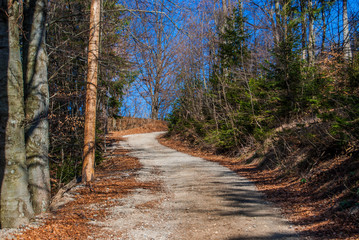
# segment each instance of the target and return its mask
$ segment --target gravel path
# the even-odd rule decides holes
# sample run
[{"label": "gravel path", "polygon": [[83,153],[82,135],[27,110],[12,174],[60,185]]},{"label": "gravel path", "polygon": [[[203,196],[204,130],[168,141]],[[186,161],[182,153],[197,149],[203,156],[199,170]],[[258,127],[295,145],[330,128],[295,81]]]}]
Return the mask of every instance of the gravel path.
[{"label": "gravel path", "polygon": [[160,191],[154,191],[141,189],[124,199],[120,199],[118,205],[113,207],[111,216],[106,221],[93,223],[115,233],[121,233],[121,239],[141,240],[146,239],[182,239],[186,240],[209,239],[299,239],[294,230],[287,221],[274,206],[263,200],[262,194],[257,191],[253,183],[216,163],[210,162],[175,151],[159,144],[155,138],[162,133],[151,133],[125,136],[127,142],[122,142],[122,146],[130,150],[132,156],[139,158],[144,167],[139,173],[139,181],[161,181],[164,188]]}]

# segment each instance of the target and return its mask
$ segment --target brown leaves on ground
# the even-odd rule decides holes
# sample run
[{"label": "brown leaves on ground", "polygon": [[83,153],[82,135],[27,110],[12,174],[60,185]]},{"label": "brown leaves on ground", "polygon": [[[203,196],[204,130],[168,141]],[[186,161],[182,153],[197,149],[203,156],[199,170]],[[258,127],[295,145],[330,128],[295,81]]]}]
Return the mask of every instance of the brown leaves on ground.
[{"label": "brown leaves on ground", "polygon": [[[86,239],[89,235],[96,239],[99,237],[106,237],[108,233],[102,228],[91,223],[91,221],[100,221],[105,219],[111,206],[120,204],[116,200],[124,197],[136,189],[149,189],[155,191],[159,190],[161,186],[159,182],[140,182],[136,180],[137,171],[142,167],[138,159],[126,155],[129,151],[121,149],[116,149],[106,154],[106,158],[96,170],[96,178],[91,185],[91,187],[82,186],[75,190],[76,195],[75,200],[67,204],[58,210],[50,214],[42,220],[44,223],[39,227],[32,227],[29,229],[23,229],[22,233],[15,236],[18,239],[30,240],[35,239],[59,239],[63,240],[70,239]],[[110,144],[121,140],[121,134],[114,132],[107,142]],[[148,208],[153,207],[155,203],[150,202],[145,206],[138,206]],[[121,237],[118,232],[116,237]]]},{"label": "brown leaves on ground", "polygon": [[[224,166],[253,181],[259,190],[263,192],[268,200],[279,205],[285,214],[293,224],[301,235],[310,239],[359,239],[359,218],[347,212],[336,209],[343,192],[334,193],[330,196],[320,196],[321,187],[324,186],[325,182],[330,183],[329,179],[323,177],[323,172],[328,171],[324,176],[333,178],[340,175],[340,169],[347,165],[347,159],[334,160],[327,164],[326,169],[322,167],[320,172],[310,180],[313,183],[304,183],[298,177],[290,176],[283,177],[283,172],[278,169],[274,170],[264,170],[259,168],[257,164],[244,164],[247,159],[229,158],[224,156],[220,156],[194,148],[194,146],[180,138],[174,138],[170,139],[162,137],[158,140],[164,145],[182,152],[198,157],[217,162]],[[335,189],[338,186],[330,186]]]}]

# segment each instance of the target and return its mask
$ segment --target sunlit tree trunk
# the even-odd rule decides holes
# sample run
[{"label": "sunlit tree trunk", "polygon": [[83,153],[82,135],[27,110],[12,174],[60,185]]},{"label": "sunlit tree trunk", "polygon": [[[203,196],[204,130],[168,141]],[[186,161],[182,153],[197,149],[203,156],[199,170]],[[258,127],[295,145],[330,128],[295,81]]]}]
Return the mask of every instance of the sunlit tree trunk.
[{"label": "sunlit tree trunk", "polygon": [[275,0],[274,2],[275,6],[275,13],[276,25],[275,30],[276,28],[275,35],[275,43],[277,47],[282,40],[281,23],[280,8],[280,4],[279,0]]},{"label": "sunlit tree trunk", "polygon": [[25,105],[25,116],[26,120],[25,137],[27,163],[29,178],[29,186],[33,208],[35,213],[46,212],[50,201],[50,182],[48,158],[49,139],[48,136],[48,122],[47,118],[49,101],[49,95],[47,73],[47,54],[45,48],[45,28],[46,10],[47,0],[29,0],[25,3],[24,12],[24,30],[26,34],[24,41],[24,60],[23,67],[24,71]]},{"label": "sunlit tree trunk", "polygon": [[33,214],[32,206],[30,202],[30,194],[28,188],[28,176],[27,172],[25,148],[24,119],[23,75],[20,51],[19,32],[20,5],[19,1],[8,1],[2,0],[0,3],[1,12],[0,23],[0,55],[2,62],[0,65],[0,132],[0,150],[1,172],[0,177],[2,181],[1,188],[1,228],[8,228],[16,227],[28,223]]},{"label": "sunlit tree trunk", "polygon": [[343,39],[344,43],[343,48],[344,46],[344,57],[347,61],[348,60],[352,59],[352,53],[350,44],[349,31],[348,17],[347,10],[347,0],[343,0]]},{"label": "sunlit tree trunk", "polygon": [[97,82],[98,70],[98,60],[100,40],[100,28],[101,0],[92,0],[91,6],[90,25],[89,52],[88,50],[88,69],[87,78],[86,99],[85,120],[84,139],[83,162],[82,177],[82,182],[91,182],[94,178],[95,149],[96,109]]},{"label": "sunlit tree trunk", "polygon": [[227,1],[226,0],[222,0],[222,5],[223,15],[225,18],[228,14],[228,10]]}]

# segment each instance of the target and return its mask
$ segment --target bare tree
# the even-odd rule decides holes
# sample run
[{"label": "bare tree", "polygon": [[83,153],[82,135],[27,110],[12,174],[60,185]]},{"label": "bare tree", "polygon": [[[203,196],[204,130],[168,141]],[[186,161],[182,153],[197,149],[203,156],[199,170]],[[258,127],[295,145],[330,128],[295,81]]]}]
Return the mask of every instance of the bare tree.
[{"label": "bare tree", "polygon": [[308,0],[308,11],[309,19],[308,17],[309,23],[309,32],[308,51],[308,61],[311,66],[314,64],[315,50],[315,41],[314,22],[314,13],[313,4],[313,0]]},{"label": "bare tree", "polygon": [[321,50],[322,54],[325,50],[325,44],[326,38],[327,24],[325,11],[326,9],[326,4],[325,0],[320,0],[321,6],[322,25],[322,35]]},{"label": "bare tree", "polygon": [[95,140],[96,118],[96,104],[98,68],[98,62],[100,43],[100,28],[101,6],[101,0],[92,0],[91,6],[90,25],[90,31],[88,55],[88,72],[87,77],[86,100],[85,120],[84,139],[83,161],[82,180],[84,182],[91,182],[94,178],[95,149]]},{"label": "bare tree", "polygon": [[342,0],[343,6],[342,5],[343,11],[343,37],[344,45],[343,43],[344,53],[344,58],[347,60],[351,60],[352,58],[352,52],[350,43],[349,32],[348,14],[347,11],[347,0]]},{"label": "bare tree", "polygon": [[281,30],[281,20],[280,5],[280,1],[278,0],[274,0],[275,8],[275,25],[276,33],[275,31],[276,38],[275,36],[276,44],[277,45],[283,40],[282,38],[283,34]]},{"label": "bare tree", "polygon": [[174,20],[170,14],[174,12],[173,8],[178,8],[172,1],[161,0],[151,3],[147,2],[136,5],[136,8],[147,11],[136,13],[132,28],[133,36],[134,59],[139,73],[138,77],[134,85],[140,95],[150,107],[151,115],[151,119],[157,119],[167,111],[174,99],[175,85],[175,79],[173,76],[176,66],[176,53],[178,44],[177,39],[178,30],[174,24]]},{"label": "bare tree", "polygon": [[25,115],[27,125],[25,131],[26,153],[29,178],[29,187],[31,195],[31,200],[35,213],[46,212],[50,201],[50,178],[48,158],[49,141],[48,132],[49,127],[48,120],[49,95],[47,71],[47,56],[45,44],[45,29],[47,1],[43,0],[29,0],[25,2],[24,13],[24,29],[26,33],[25,43],[23,48],[24,56],[24,61]]},{"label": "bare tree", "polygon": [[306,0],[302,0],[300,1],[301,15],[301,28],[302,32],[301,33],[301,38],[302,56],[302,60],[305,60],[306,58],[307,53],[306,49],[307,43],[307,22],[306,5],[307,1]]}]

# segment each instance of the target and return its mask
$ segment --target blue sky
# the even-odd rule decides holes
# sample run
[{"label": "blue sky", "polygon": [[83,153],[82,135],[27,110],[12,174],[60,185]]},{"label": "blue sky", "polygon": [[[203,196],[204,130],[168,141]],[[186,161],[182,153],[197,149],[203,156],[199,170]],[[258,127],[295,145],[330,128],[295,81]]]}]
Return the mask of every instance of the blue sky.
[{"label": "blue sky", "polygon": [[[124,99],[123,106],[120,111],[121,115],[149,118],[150,114],[150,105],[145,102],[141,97],[137,89],[133,87],[128,89],[127,90],[127,94]],[[338,10],[340,10],[342,4],[341,0],[336,2],[332,8],[330,13],[327,14],[327,20],[331,27],[328,28],[327,35],[328,42],[337,42],[341,37],[342,24],[341,26],[342,19],[340,13],[338,16]],[[267,21],[263,12],[259,7],[266,7],[266,2],[269,0],[243,0],[244,6],[244,15],[248,18],[248,22],[252,24],[259,24],[261,20]],[[177,12],[172,12],[173,16],[178,19],[176,14],[191,14],[190,11],[194,12],[198,10],[197,6],[209,3],[202,0],[190,1],[178,0],[177,3],[180,10]],[[348,0],[348,14],[355,17],[359,20],[358,12],[359,4],[359,0]],[[321,23],[317,22],[315,27],[317,32],[321,30]],[[174,28],[181,27],[182,22],[177,22],[171,26]],[[249,27],[249,32],[253,34],[264,34],[259,32],[259,30],[253,31]],[[321,38],[317,37],[317,45],[320,45]],[[175,35],[179,33],[179,31],[174,31]],[[257,8],[253,3],[259,4]],[[152,3],[157,1],[149,1]],[[249,4],[250,1],[253,4]],[[169,11],[168,14],[172,14]],[[199,14],[199,12],[194,14]]]}]

